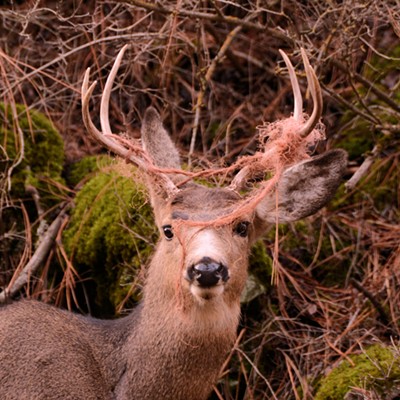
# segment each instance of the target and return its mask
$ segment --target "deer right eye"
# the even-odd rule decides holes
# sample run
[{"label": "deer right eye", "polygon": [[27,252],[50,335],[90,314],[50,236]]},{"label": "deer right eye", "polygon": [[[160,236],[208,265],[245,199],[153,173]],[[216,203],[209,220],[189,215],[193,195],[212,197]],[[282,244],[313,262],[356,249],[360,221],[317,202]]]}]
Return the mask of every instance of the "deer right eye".
[{"label": "deer right eye", "polygon": [[250,223],[246,221],[241,221],[235,226],[234,231],[236,234],[242,237],[246,237],[248,234],[248,230]]},{"label": "deer right eye", "polygon": [[171,225],[166,225],[162,227],[164,235],[167,240],[171,240],[173,238],[174,234]]}]

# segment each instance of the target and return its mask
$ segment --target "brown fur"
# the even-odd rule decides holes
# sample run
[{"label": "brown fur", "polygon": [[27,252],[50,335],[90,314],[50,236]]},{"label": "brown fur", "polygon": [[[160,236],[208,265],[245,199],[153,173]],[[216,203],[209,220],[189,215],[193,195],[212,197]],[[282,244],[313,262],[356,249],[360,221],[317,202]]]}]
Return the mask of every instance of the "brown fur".
[{"label": "brown fur", "polygon": [[[205,400],[211,392],[225,358],[235,339],[240,311],[240,296],[247,278],[247,258],[251,245],[267,228],[268,224],[278,216],[287,221],[301,218],[314,212],[325,204],[336,190],[346,165],[346,158],[343,152],[335,151],[295,165],[276,175],[276,182],[266,190],[259,191],[259,198],[250,207],[238,209],[238,204],[246,204],[240,195],[229,189],[208,188],[188,183],[184,188],[172,196],[149,175],[148,182],[157,224],[160,230],[161,238],[148,269],[143,301],[129,316],[115,321],[102,321],[76,315],[34,301],[23,301],[0,309],[0,400],[47,399],[142,399]],[[177,168],[179,161],[178,153],[164,129],[155,110],[151,109],[145,116],[142,134],[144,145],[155,165],[159,167]],[[189,266],[199,262],[204,257],[210,257],[228,267],[230,277],[219,292],[194,292],[191,284],[185,277],[185,272]],[[249,234],[243,237],[234,232],[237,222],[246,221],[249,225]],[[172,225],[174,236],[170,241],[163,237],[164,225]],[[278,210],[275,204],[278,193]],[[167,157],[162,151],[167,148]]]}]

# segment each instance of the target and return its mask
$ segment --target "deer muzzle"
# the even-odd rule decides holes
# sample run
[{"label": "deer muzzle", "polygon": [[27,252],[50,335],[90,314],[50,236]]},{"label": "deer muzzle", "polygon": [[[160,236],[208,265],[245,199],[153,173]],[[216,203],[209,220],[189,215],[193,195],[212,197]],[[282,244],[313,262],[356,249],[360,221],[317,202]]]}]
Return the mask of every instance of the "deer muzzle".
[{"label": "deer muzzle", "polygon": [[187,277],[189,282],[203,288],[209,288],[226,283],[229,278],[229,272],[227,267],[221,263],[215,261],[208,257],[205,257],[200,260],[200,262],[189,267],[187,271]]}]

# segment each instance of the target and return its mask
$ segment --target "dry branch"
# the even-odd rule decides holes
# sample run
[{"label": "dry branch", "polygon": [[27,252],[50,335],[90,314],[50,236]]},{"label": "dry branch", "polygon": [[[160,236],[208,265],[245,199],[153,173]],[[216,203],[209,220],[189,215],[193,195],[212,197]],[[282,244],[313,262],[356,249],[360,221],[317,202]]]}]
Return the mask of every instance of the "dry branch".
[{"label": "dry branch", "polygon": [[271,28],[232,16],[224,15],[219,12],[212,14],[203,12],[199,12],[191,10],[171,8],[163,6],[160,4],[154,4],[139,0],[128,0],[128,2],[139,7],[145,8],[147,10],[163,14],[172,15],[177,15],[181,17],[187,17],[212,22],[227,23],[228,25],[239,26],[257,31],[261,31],[267,35],[271,36],[292,44],[292,39],[281,32],[280,30]]},{"label": "dry branch", "polygon": [[[355,288],[369,299],[378,312],[381,318],[383,323],[392,329],[392,323],[388,315],[381,304],[380,303],[373,295],[356,280],[352,278],[351,277],[350,282]],[[393,332],[396,334],[394,330]]]},{"label": "dry branch", "polygon": [[381,90],[375,84],[364,77],[358,73],[354,71],[350,71],[349,68],[335,58],[331,58],[330,61],[334,66],[340,69],[343,73],[348,74],[357,81],[361,83],[367,89],[374,93],[379,99],[383,101],[394,110],[400,114],[400,105],[393,99]]},{"label": "dry branch", "polygon": [[378,150],[378,146],[375,146],[370,155],[366,157],[362,164],[357,170],[351,178],[345,183],[345,187],[347,191],[349,191],[353,190],[360,180],[368,173],[369,169],[373,163],[379,151]]},{"label": "dry branch", "polygon": [[241,30],[242,28],[241,26],[237,26],[228,34],[225,40],[218,53],[211,63],[205,75],[204,80],[201,84],[200,90],[198,94],[195,109],[194,123],[193,125],[191,141],[188,155],[188,159],[189,167],[191,164],[192,156],[193,156],[195,148],[197,133],[199,128],[200,118],[200,111],[203,105],[203,101],[206,88],[209,83],[216,68],[218,64],[222,59],[228,50],[230,45],[236,36]]}]

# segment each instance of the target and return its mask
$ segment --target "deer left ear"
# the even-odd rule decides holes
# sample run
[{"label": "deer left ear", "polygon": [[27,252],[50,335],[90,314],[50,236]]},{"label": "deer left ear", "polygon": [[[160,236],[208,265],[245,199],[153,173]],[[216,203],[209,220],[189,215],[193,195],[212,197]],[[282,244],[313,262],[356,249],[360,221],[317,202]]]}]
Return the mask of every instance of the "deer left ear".
[{"label": "deer left ear", "polygon": [[278,184],[277,191],[273,193],[268,197],[261,201],[256,210],[258,218],[267,223],[271,223],[275,222],[277,217],[279,222],[290,222],[298,220],[308,216],[316,212],[331,200],[340,184],[343,176],[347,167],[347,153],[339,149],[335,149],[295,165],[287,169],[283,174]]}]

